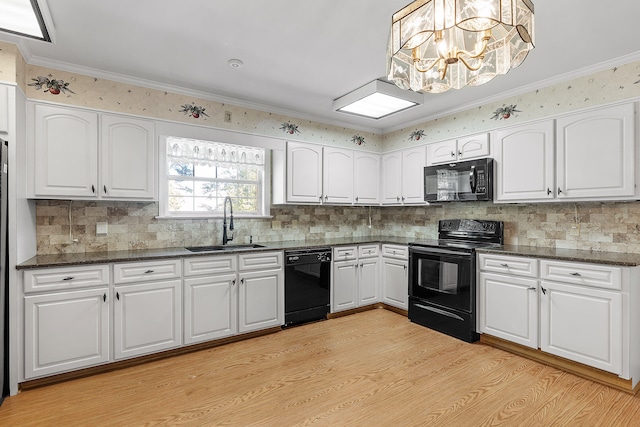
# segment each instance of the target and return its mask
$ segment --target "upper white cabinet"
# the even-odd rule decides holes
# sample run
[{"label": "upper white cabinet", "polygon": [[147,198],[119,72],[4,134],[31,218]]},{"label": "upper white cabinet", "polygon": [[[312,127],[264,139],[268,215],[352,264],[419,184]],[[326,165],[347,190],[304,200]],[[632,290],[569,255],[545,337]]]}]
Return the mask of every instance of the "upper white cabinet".
[{"label": "upper white cabinet", "polygon": [[106,114],[102,114],[101,119],[100,188],[101,198],[128,199],[154,199],[156,160],[154,138],[154,124],[150,121]]},{"label": "upper white cabinet", "polygon": [[328,203],[352,203],[354,199],[354,154],[352,150],[341,149],[330,147],[324,147],[323,158],[323,202]]},{"label": "upper white cabinet", "polygon": [[562,117],[556,120],[556,146],[557,180],[556,197],[561,198],[593,198],[632,197],[635,192],[635,104],[624,104]]},{"label": "upper white cabinet", "polygon": [[636,185],[637,175],[635,129],[635,105],[631,103],[606,107],[565,116],[560,118],[494,131],[494,156],[496,163],[497,201],[619,200],[634,199],[640,195]]},{"label": "upper white cabinet", "polygon": [[9,133],[9,113],[12,108],[10,105],[9,87],[5,85],[0,84],[0,133]]},{"label": "upper white cabinet", "polygon": [[322,147],[317,145],[287,142],[286,168],[287,172],[286,177],[286,202],[319,203],[322,201]]},{"label": "upper white cabinet", "polygon": [[427,145],[427,166],[456,162],[489,156],[490,151],[489,148],[489,135],[486,133],[466,137],[434,143]]},{"label": "upper white cabinet", "polygon": [[97,198],[98,174],[98,117],[98,113],[54,106],[36,104],[31,106],[33,113],[33,124],[30,128],[33,133],[33,138],[28,138],[32,145],[29,150],[33,155],[33,170],[29,175],[35,181],[31,189],[33,197]]},{"label": "upper white cabinet", "polygon": [[381,185],[382,193],[382,204],[424,204],[424,168],[426,165],[426,150],[424,146],[420,146],[412,148],[382,155],[382,181]]},{"label": "upper white cabinet", "polygon": [[554,153],[554,124],[552,120],[528,124],[496,131],[493,135],[496,184],[496,201],[508,201],[553,199],[553,188],[555,188]]},{"label": "upper white cabinet", "polygon": [[154,137],[154,125],[151,121],[58,106],[29,103],[29,130],[28,134],[29,154],[28,163],[33,170],[28,175],[32,183],[28,186],[30,198],[39,198],[147,200],[156,200],[155,182],[156,160]]},{"label": "upper white cabinet", "polygon": [[380,175],[380,155],[372,153],[362,152],[354,152],[354,190],[353,188],[354,202],[357,204],[379,204],[380,200],[380,181],[378,178]]}]

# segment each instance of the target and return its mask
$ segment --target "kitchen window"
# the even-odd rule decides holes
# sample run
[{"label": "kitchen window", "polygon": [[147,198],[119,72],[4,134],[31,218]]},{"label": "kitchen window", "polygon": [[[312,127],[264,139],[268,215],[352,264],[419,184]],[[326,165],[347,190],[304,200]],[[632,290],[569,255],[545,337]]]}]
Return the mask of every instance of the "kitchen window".
[{"label": "kitchen window", "polygon": [[160,217],[219,217],[223,215],[225,197],[232,197],[234,216],[262,217],[268,215],[265,182],[266,150],[262,148],[175,137],[166,137],[164,178],[162,187]]}]

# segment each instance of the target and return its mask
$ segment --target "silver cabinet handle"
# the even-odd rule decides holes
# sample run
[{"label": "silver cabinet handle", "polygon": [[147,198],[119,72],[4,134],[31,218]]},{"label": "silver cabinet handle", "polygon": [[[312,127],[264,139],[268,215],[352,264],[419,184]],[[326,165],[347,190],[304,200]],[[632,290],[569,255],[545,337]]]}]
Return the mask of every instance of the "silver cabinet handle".
[{"label": "silver cabinet handle", "polygon": [[235,286],[236,284],[236,279],[233,279],[232,282],[232,286]]},{"label": "silver cabinet handle", "polygon": [[559,186],[558,188],[557,192],[558,190],[558,195],[562,193],[562,191]]},{"label": "silver cabinet handle", "polygon": [[64,281],[69,281],[74,279],[74,276],[68,276],[62,279]]},{"label": "silver cabinet handle", "polygon": [[356,196],[355,199],[356,203],[357,201],[358,203],[359,197]]},{"label": "silver cabinet handle", "polygon": [[577,272],[572,272],[574,273],[570,273],[570,275],[575,276],[576,276],[580,277],[581,275],[581,274]]},{"label": "silver cabinet handle", "polygon": [[455,152],[451,151],[451,153],[450,153],[452,158],[456,157],[455,156]]},{"label": "silver cabinet handle", "polygon": [[244,284],[245,283],[245,279],[243,278],[241,278],[240,281],[241,284]]},{"label": "silver cabinet handle", "polygon": [[461,157],[462,157],[462,152],[460,151],[458,151],[458,156]]},{"label": "silver cabinet handle", "polygon": [[541,286],[540,289],[542,290],[543,294],[547,295],[546,294],[546,289],[545,288]]},{"label": "silver cabinet handle", "polygon": [[398,196],[396,198],[398,203],[400,201],[400,197]]},{"label": "silver cabinet handle", "polygon": [[509,267],[509,265],[505,263],[501,263],[503,264],[500,264],[500,266],[507,268]]},{"label": "silver cabinet handle", "polygon": [[120,300],[119,292],[116,292],[116,296],[117,300]]},{"label": "silver cabinet handle", "polygon": [[325,194],[324,200],[327,201],[328,200],[328,196],[326,195]]},{"label": "silver cabinet handle", "polygon": [[319,197],[319,201],[322,202],[322,198],[323,198],[321,194]]},{"label": "silver cabinet handle", "polygon": [[91,186],[92,192],[93,193],[95,193],[95,186],[93,185]]},{"label": "silver cabinet handle", "polygon": [[550,195],[552,192],[549,187],[548,189],[547,187],[547,195]]},{"label": "silver cabinet handle", "polygon": [[403,264],[403,269],[406,270],[407,270],[407,265],[405,264]]},{"label": "silver cabinet handle", "polygon": [[154,270],[148,270],[143,273],[147,274],[154,273]]},{"label": "silver cabinet handle", "polygon": [[103,302],[106,302],[106,294],[107,293],[103,294]]},{"label": "silver cabinet handle", "polygon": [[105,194],[107,194],[107,188],[105,184],[103,187],[104,193]]},{"label": "silver cabinet handle", "polygon": [[531,291],[532,289],[534,291],[538,289],[535,287],[530,287],[528,288],[526,289]]},{"label": "silver cabinet handle", "polygon": [[405,200],[405,198],[403,195],[401,198],[402,202],[406,201]]}]

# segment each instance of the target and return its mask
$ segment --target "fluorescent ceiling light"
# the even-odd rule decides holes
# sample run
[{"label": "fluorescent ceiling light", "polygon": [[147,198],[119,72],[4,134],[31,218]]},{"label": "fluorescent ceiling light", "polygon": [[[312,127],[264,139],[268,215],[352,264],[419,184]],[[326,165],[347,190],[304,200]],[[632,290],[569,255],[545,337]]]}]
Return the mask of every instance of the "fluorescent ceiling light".
[{"label": "fluorescent ceiling light", "polygon": [[37,0],[0,0],[0,30],[15,35],[51,42],[50,36],[48,32]]},{"label": "fluorescent ceiling light", "polygon": [[423,99],[423,95],[410,91],[401,90],[394,85],[379,80],[375,80],[356,90],[335,100],[334,103],[334,110],[354,114],[371,118],[378,119],[414,106],[420,104]]}]

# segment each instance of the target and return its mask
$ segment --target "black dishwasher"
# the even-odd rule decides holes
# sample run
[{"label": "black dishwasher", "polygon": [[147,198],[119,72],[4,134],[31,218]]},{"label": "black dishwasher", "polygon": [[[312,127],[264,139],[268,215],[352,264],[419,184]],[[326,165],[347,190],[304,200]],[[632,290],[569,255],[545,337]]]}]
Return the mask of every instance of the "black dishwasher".
[{"label": "black dishwasher", "polygon": [[330,293],[331,249],[326,247],[319,249],[295,250],[285,251],[285,326],[291,326],[318,320],[325,320],[330,310]]}]

